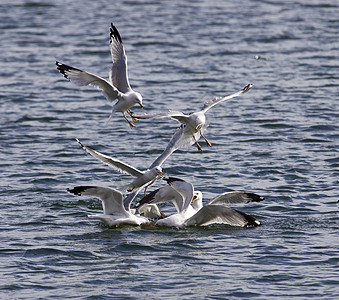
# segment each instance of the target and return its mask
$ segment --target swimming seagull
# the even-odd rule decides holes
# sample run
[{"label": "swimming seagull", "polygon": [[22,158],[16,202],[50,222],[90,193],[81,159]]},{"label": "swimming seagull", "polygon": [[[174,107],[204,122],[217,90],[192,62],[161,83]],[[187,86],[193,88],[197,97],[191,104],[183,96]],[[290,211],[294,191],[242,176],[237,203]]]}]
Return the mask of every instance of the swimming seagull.
[{"label": "swimming seagull", "polygon": [[171,153],[162,153],[151,165],[146,171],[141,171],[119,160],[100,153],[94,150],[89,147],[84,145],[76,138],[76,140],[84,150],[94,157],[98,159],[109,166],[114,168],[123,173],[126,173],[136,177],[130,184],[124,187],[128,192],[132,192],[138,188],[145,187],[145,193],[148,186],[152,185],[159,176],[163,177],[162,167],[161,166],[163,163]]},{"label": "swimming seagull", "polygon": [[93,196],[101,199],[103,207],[103,214],[88,215],[89,218],[102,220],[109,226],[116,226],[121,224],[138,225],[149,223],[149,220],[145,217],[139,215],[135,215],[130,208],[130,204],[135,197],[138,192],[130,193],[124,200],[123,195],[120,191],[115,189],[106,187],[94,186],[77,186],[71,189],[68,188],[67,191],[75,195],[82,196]]},{"label": "swimming seagull", "polygon": [[181,179],[171,177],[166,180],[169,185],[156,190],[142,198],[136,207],[137,208],[141,207],[146,204],[151,203],[155,204],[170,201],[176,206],[177,213],[156,222],[157,225],[171,226],[175,227],[192,226],[204,226],[212,224],[227,224],[233,226],[247,227],[248,226],[258,226],[262,224],[250,216],[240,211],[225,206],[225,204],[232,204],[264,201],[264,197],[251,193],[235,191],[223,193],[214,198],[207,204],[203,207],[202,200],[202,193],[199,191],[194,191],[193,185]]},{"label": "swimming seagull", "polygon": [[134,91],[131,87],[128,79],[127,64],[127,58],[120,34],[115,26],[111,22],[110,33],[110,47],[113,64],[109,74],[109,81],[106,80],[98,76],[93,74],[56,61],[57,68],[64,77],[68,79],[76,85],[81,86],[91,85],[101,90],[105,97],[112,102],[117,99],[118,100],[113,106],[112,112],[109,118],[109,121],[115,112],[121,112],[129,124],[131,128],[135,127],[134,123],[128,120],[125,114],[126,111],[131,116],[133,121],[137,121],[130,110],[130,108],[136,104],[139,104],[141,108],[143,108],[142,97],[140,93]]},{"label": "swimming seagull", "polygon": [[201,147],[198,142],[198,139],[202,136],[208,146],[212,146],[211,144],[203,134],[202,132],[204,129],[206,122],[206,117],[205,115],[207,111],[219,103],[239,96],[249,91],[253,86],[253,84],[248,84],[241,90],[235,93],[225,97],[221,98],[216,98],[209,101],[204,104],[201,110],[187,115],[183,113],[178,111],[174,111],[170,110],[166,112],[160,112],[152,114],[148,114],[138,115],[133,114],[133,117],[140,119],[144,119],[163,118],[168,117],[176,120],[183,125],[180,127],[172,138],[169,146],[172,150],[172,152],[181,147],[187,144],[193,145],[192,144],[196,143],[198,150],[201,151]]}]

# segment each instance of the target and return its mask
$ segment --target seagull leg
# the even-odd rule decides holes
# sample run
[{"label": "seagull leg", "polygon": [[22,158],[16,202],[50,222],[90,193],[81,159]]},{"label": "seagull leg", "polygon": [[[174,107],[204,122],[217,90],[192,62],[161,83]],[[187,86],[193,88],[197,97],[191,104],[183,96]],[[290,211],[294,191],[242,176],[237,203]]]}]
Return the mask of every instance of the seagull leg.
[{"label": "seagull leg", "polygon": [[202,133],[200,129],[200,133],[201,135],[205,140],[207,146],[211,147],[212,145]]},{"label": "seagull leg", "polygon": [[135,125],[127,119],[127,118],[124,112],[123,111],[123,115],[127,122],[129,123],[130,127],[131,128],[135,127]]},{"label": "seagull leg", "polygon": [[135,117],[133,112],[129,110],[127,110],[127,112],[131,117],[133,121],[134,122],[140,121],[139,120],[139,119]]},{"label": "seagull leg", "polygon": [[193,137],[197,146],[198,150],[201,151],[202,151],[202,149],[200,145],[197,141],[194,135],[193,136]]}]

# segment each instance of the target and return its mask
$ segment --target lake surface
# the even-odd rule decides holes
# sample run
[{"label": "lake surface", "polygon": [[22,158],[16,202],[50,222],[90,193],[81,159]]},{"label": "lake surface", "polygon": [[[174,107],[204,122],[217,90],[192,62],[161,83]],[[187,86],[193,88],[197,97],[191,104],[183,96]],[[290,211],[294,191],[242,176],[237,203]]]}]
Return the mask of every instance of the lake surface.
[{"label": "lake surface", "polygon": [[[141,299],[339,299],[339,259],[338,174],[339,122],[338,105],[339,3],[333,0],[267,1],[107,1],[35,1],[3,0],[0,5],[0,101],[0,182],[1,188],[0,219],[0,299],[97,299],[118,298]],[[86,154],[75,141],[75,136],[97,150],[144,170],[162,152],[178,125],[174,120],[163,119],[138,122],[132,130],[119,113],[107,124],[111,106],[99,91],[89,87],[79,88],[68,82],[56,69],[55,59],[107,78],[111,63],[109,48],[109,26],[112,21],[117,27],[124,42],[129,61],[129,76],[132,87],[144,96],[144,113],[175,108],[187,113],[199,109],[204,102],[216,96],[230,95],[251,82],[255,86],[247,94],[214,107],[207,115],[210,124],[205,133],[213,145],[210,149],[201,141],[203,152],[198,152],[195,146],[178,150],[162,165],[166,174],[187,180],[204,193],[204,203],[223,192],[234,190],[253,192],[266,197],[262,203],[233,206],[263,222],[261,227],[243,229],[221,226],[178,229],[131,227],[110,228],[98,221],[89,219],[86,215],[102,211],[100,200],[89,197],[77,197],[66,192],[66,188],[78,185],[98,185],[118,188],[130,182],[131,176],[119,173]],[[161,209],[172,210],[171,204],[164,204]],[[158,181],[150,191],[162,185]]]}]

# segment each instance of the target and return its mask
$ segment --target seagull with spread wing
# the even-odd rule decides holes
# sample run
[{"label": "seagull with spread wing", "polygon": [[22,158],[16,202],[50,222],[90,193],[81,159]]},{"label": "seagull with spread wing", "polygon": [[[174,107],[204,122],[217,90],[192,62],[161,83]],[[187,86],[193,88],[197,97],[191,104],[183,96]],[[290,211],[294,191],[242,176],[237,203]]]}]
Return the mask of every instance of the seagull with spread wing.
[{"label": "seagull with spread wing", "polygon": [[113,106],[112,112],[109,118],[110,119],[115,112],[121,112],[129,124],[131,128],[135,127],[134,123],[128,120],[125,114],[126,112],[131,115],[133,122],[137,121],[130,110],[130,108],[136,104],[139,104],[141,108],[143,108],[142,97],[140,93],[134,91],[131,87],[128,79],[127,64],[127,58],[120,34],[115,26],[111,22],[110,33],[110,47],[113,64],[109,74],[109,81],[106,80],[96,75],[56,61],[57,68],[64,77],[68,79],[76,85],[79,86],[83,86],[90,85],[95,87],[102,91],[103,95],[110,101],[118,100]]},{"label": "seagull with spread wing", "polygon": [[103,221],[109,226],[117,226],[122,224],[137,225],[146,224],[150,221],[144,216],[137,215],[131,210],[130,205],[133,200],[139,191],[136,191],[130,194],[125,198],[121,192],[115,189],[106,187],[94,186],[77,186],[71,189],[67,189],[67,191],[75,195],[82,196],[91,196],[99,198],[102,202],[103,210],[103,214],[88,215],[89,218],[96,219]]},{"label": "seagull with spread wing", "polygon": [[84,150],[94,157],[98,159],[109,166],[123,173],[126,173],[131,175],[136,178],[128,185],[124,187],[128,192],[132,192],[140,188],[145,187],[145,193],[148,186],[152,185],[158,177],[163,177],[162,167],[161,167],[165,160],[169,157],[172,152],[163,152],[150,166],[146,171],[142,171],[119,160],[98,152],[87,146],[83,145],[76,137],[76,140]]},{"label": "seagull with spread wing", "polygon": [[216,98],[212,100],[205,103],[200,111],[192,113],[188,115],[178,111],[174,111],[160,112],[152,114],[148,114],[138,115],[132,114],[132,116],[138,119],[144,119],[163,118],[168,117],[176,120],[183,125],[179,128],[176,132],[172,138],[168,147],[172,150],[172,152],[181,147],[188,144],[192,145],[192,144],[196,143],[198,150],[201,151],[201,147],[198,142],[200,136],[204,138],[207,145],[211,147],[211,144],[206,138],[203,134],[203,132],[206,122],[206,117],[205,115],[207,111],[216,105],[222,102],[239,96],[245,93],[251,89],[253,85],[252,84],[248,84],[241,90],[235,93],[225,97],[221,98]]}]

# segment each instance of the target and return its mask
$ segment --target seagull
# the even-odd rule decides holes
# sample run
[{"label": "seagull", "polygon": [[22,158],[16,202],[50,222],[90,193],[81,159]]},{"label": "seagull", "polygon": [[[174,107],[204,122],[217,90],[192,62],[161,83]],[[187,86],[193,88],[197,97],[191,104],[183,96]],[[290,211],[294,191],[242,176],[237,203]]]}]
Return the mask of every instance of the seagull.
[{"label": "seagull", "polygon": [[253,86],[253,84],[248,84],[241,90],[235,93],[225,97],[221,98],[215,98],[205,103],[200,111],[195,112],[188,115],[181,112],[177,111],[170,110],[166,112],[160,112],[152,114],[148,114],[138,115],[133,114],[133,117],[140,119],[144,119],[163,118],[168,117],[176,120],[183,125],[179,128],[176,132],[172,138],[169,146],[173,151],[187,144],[191,145],[195,143],[199,151],[203,150],[198,142],[199,136],[203,137],[207,145],[211,147],[211,144],[203,134],[204,129],[206,124],[206,117],[205,115],[207,111],[219,103],[239,96],[249,91]]},{"label": "seagull", "polygon": [[[153,219],[158,219],[165,218],[166,216],[159,208],[156,204],[146,204],[144,205],[138,209],[138,212],[141,216],[141,214],[148,218]],[[134,211],[135,212],[136,212],[135,208]],[[132,210],[133,212],[133,209]]]},{"label": "seagull", "polygon": [[113,106],[112,112],[109,118],[109,121],[115,112],[121,112],[129,124],[131,128],[135,127],[134,123],[128,120],[125,114],[126,112],[131,115],[133,122],[137,121],[130,110],[130,108],[136,104],[139,104],[141,108],[143,108],[142,97],[140,93],[134,91],[131,87],[128,79],[127,64],[127,58],[120,34],[115,26],[111,22],[110,33],[110,47],[113,63],[112,67],[109,73],[109,81],[106,80],[96,75],[56,61],[57,68],[64,77],[78,86],[83,86],[90,85],[95,87],[102,91],[103,95],[110,101],[118,100]]},{"label": "seagull", "polygon": [[176,227],[191,226],[205,226],[213,224],[227,224],[233,226],[247,227],[250,226],[258,226],[262,224],[250,216],[240,211],[225,206],[225,204],[231,204],[257,202],[263,201],[265,198],[256,194],[238,191],[226,192],[221,194],[214,198],[207,204],[203,207],[202,200],[202,193],[199,191],[194,191],[193,185],[181,179],[170,177],[166,179],[168,185],[154,191],[141,199],[136,208],[142,207],[143,205],[151,203],[155,204],[170,201],[176,206],[177,213],[157,221],[156,225]]},{"label": "seagull", "polygon": [[145,193],[148,186],[152,185],[159,176],[164,177],[161,166],[163,163],[171,153],[169,152],[163,152],[150,166],[146,171],[141,171],[119,160],[100,153],[87,146],[83,145],[76,137],[76,140],[84,150],[94,157],[98,159],[109,166],[114,168],[123,173],[126,173],[136,177],[130,184],[124,187],[128,192],[132,192],[142,187],[145,187]]},{"label": "seagull", "polygon": [[130,209],[130,205],[138,192],[130,193],[124,200],[123,194],[119,191],[115,189],[106,187],[94,186],[77,186],[71,189],[68,188],[67,191],[75,195],[82,196],[93,196],[101,199],[103,207],[103,214],[88,215],[89,218],[96,219],[103,221],[109,226],[117,226],[122,224],[137,225],[145,224],[150,223],[146,217],[134,214],[132,210]]}]

